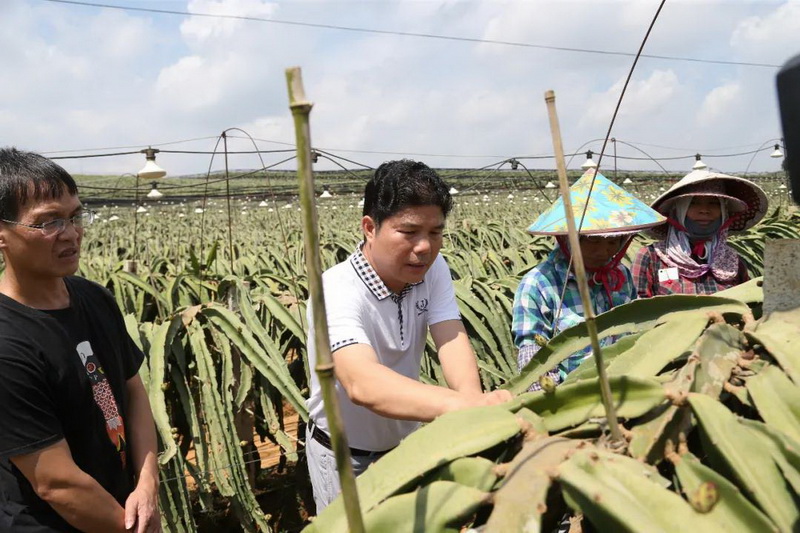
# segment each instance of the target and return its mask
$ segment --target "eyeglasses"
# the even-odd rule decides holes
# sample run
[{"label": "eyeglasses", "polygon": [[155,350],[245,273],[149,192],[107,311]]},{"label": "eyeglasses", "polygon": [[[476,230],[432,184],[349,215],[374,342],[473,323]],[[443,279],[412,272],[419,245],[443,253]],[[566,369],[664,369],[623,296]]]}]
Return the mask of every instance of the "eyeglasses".
[{"label": "eyeglasses", "polygon": [[85,211],[68,218],[63,218],[57,219],[41,224],[26,224],[21,222],[2,219],[0,221],[16,225],[39,230],[46,237],[58,235],[65,231],[68,222],[71,222],[75,228],[83,228],[91,224],[95,218],[95,212],[91,211]]}]

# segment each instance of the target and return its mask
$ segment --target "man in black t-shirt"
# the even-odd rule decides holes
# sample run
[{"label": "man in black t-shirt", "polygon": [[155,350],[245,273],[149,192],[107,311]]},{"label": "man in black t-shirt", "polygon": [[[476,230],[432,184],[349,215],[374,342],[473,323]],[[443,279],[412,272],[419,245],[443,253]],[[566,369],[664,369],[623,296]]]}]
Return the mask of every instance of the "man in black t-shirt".
[{"label": "man in black t-shirt", "polygon": [[150,533],[160,531],[155,429],[147,395],[138,371],[144,356],[128,335],[121,312],[108,291],[94,283],[72,275],[77,271],[84,227],[93,221],[93,213],[82,208],[74,180],[64,169],[38,154],[8,148],[0,149],[0,247],[6,267],[0,280],[0,532],[36,533],[85,531]]}]

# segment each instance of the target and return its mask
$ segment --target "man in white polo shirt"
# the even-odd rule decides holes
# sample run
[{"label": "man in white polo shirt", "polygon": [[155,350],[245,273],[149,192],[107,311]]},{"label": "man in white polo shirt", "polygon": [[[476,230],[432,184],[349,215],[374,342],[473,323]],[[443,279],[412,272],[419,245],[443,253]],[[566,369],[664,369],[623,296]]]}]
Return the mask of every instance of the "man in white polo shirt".
[{"label": "man in white polo shirt", "polygon": [[[330,342],[337,380],[336,388],[351,452],[354,471],[358,475],[417,428],[420,422],[427,422],[446,412],[475,406],[496,404],[512,399],[508,391],[482,392],[476,361],[459,314],[448,266],[439,254],[446,217],[453,205],[448,189],[437,173],[422,163],[402,159],[382,164],[366,186],[361,226],[365,239],[348,259],[326,271],[323,278]],[[315,372],[314,330],[312,326],[307,343],[311,373],[311,391],[308,403],[311,420],[308,427],[307,457],[318,513],[338,495],[340,488],[319,381]],[[434,340],[448,388],[419,382],[420,364],[429,330]]]}]

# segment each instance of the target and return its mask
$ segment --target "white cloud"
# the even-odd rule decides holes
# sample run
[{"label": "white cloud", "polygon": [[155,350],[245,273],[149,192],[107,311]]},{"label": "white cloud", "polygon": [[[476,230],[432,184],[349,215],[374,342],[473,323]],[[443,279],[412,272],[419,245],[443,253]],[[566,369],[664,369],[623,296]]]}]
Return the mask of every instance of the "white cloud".
[{"label": "white cloud", "polygon": [[701,106],[698,118],[698,123],[710,123],[727,115],[735,113],[734,107],[741,104],[740,97],[741,99],[742,89],[739,83],[735,82],[723,85],[715,88],[707,94]]},{"label": "white cloud", "polygon": [[[242,19],[230,18],[216,18],[201,16],[187,18],[181,25],[180,30],[189,43],[200,44],[213,40],[223,40],[237,37],[238,33],[244,30],[250,23]],[[259,0],[189,0],[187,7],[187,12],[217,15],[231,15],[239,17],[271,18],[278,9],[278,4]]]},{"label": "white cloud", "polygon": [[[637,117],[640,121],[651,120],[660,113],[680,89],[680,85],[677,75],[671,70],[655,70],[646,80],[632,80],[629,84],[620,107],[619,117]],[[613,112],[624,86],[625,78],[618,80],[604,92],[592,94],[589,98],[581,123],[585,125],[599,125],[608,124],[612,118]]]},{"label": "white cloud", "polygon": [[[206,140],[167,146],[177,149],[211,150],[220,131],[237,125],[260,139],[291,143],[294,139],[283,68],[302,65],[307,95],[316,103],[311,117],[314,146],[342,150],[341,155],[370,166],[402,154],[459,154],[472,157],[417,156],[436,166],[480,167],[503,157],[549,153],[552,149],[543,96],[545,89],[555,89],[566,150],[604,135],[632,58],[281,25],[237,19],[173,16],[14,0],[0,0],[4,80],[0,87],[0,142],[42,151],[125,146],[138,147],[187,139],[212,137]],[[497,2],[492,0],[456,1],[269,2],[262,0],[190,0],[170,3],[169,9],[422,33],[483,38],[597,50],[636,51],[656,8],[650,0]],[[690,150],[759,144],[780,134],[775,103],[773,70],[641,58],[613,133],[618,139]],[[668,2],[651,35],[645,53],[775,63],[797,51],[800,2],[748,1]],[[124,173],[141,167],[139,154],[124,157],[63,162],[69,170]],[[205,171],[210,157],[161,153],[158,161],[173,174]],[[675,156],[683,151],[645,147],[653,155]],[[742,169],[747,162],[724,161],[726,170]],[[533,160],[530,167],[552,166],[552,161]],[[619,162],[639,169],[648,162]],[[265,149],[286,147],[262,142]],[[669,163],[678,169],[692,162]],[[286,156],[278,153],[268,164]]]},{"label": "white cloud", "polygon": [[748,17],[739,22],[730,39],[731,46],[745,57],[755,59],[762,58],[767,62],[781,64],[794,55],[800,53],[800,46],[798,38],[800,34],[800,1],[792,0],[781,5],[771,12],[764,15]]}]

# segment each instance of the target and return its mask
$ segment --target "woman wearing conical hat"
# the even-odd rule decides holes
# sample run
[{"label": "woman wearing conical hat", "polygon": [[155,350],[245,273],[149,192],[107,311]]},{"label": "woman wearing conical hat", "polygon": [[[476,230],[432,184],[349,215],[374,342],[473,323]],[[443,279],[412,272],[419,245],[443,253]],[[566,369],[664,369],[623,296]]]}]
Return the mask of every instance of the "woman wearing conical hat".
[{"label": "woman wearing conical hat", "polygon": [[[596,315],[636,298],[636,291],[630,271],[620,263],[634,235],[638,232],[664,223],[665,218],[633,196],[598,173],[592,187],[593,170],[588,170],[570,189],[574,221],[579,228],[581,250],[590,285],[590,295]],[[518,366],[520,370],[532,359],[541,347],[558,333],[583,321],[584,313],[577,283],[572,266],[563,203],[560,198],[527,229],[529,233],[536,235],[553,235],[556,239],[556,246],[543,262],[524,275],[516,291],[512,315],[512,331],[518,351]],[[572,355],[547,374],[556,382],[560,382],[591,353],[591,347]],[[601,341],[601,346],[616,342],[616,337],[607,337]],[[534,383],[533,390],[539,389],[539,385]]]},{"label": "woman wearing conical hat", "polygon": [[633,264],[633,273],[639,298],[676,293],[683,294],[710,294],[739,284],[749,279],[746,267],[742,259],[726,242],[728,233],[732,231],[742,231],[755,225],[767,211],[767,197],[761,188],[746,179],[705,170],[696,170],[687,175],[653,202],[652,207],[667,217],[667,223],[649,232],[660,240],[639,250]]}]

